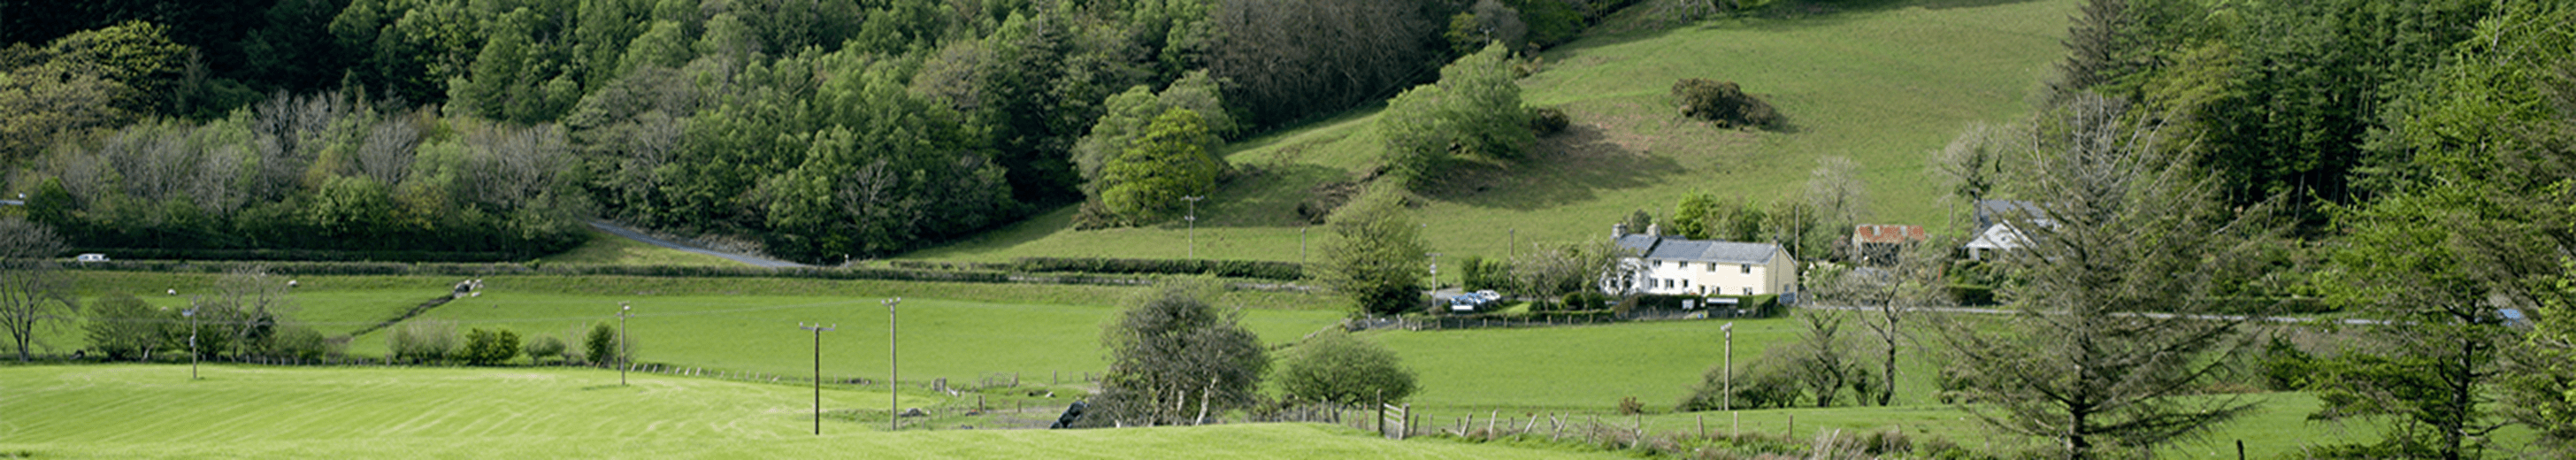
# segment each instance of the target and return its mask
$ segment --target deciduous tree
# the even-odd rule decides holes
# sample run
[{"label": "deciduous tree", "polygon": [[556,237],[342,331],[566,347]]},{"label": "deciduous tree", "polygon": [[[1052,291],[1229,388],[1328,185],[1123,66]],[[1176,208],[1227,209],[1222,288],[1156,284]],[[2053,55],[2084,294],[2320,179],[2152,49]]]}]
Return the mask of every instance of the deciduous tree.
[{"label": "deciduous tree", "polygon": [[59,326],[79,308],[73,295],[73,279],[61,271],[55,259],[64,249],[62,241],[47,227],[13,216],[0,218],[0,330],[6,330],[20,362],[30,361],[33,347],[38,346],[37,333]]},{"label": "deciduous tree", "polygon": [[1256,401],[1262,376],[1269,370],[1270,360],[1258,337],[1238,324],[1240,313],[1222,312],[1202,301],[1204,286],[1171,284],[1142,297],[1103,332],[1103,346],[1111,351],[1112,362],[1092,407],[1100,413],[1083,419],[1087,425],[1151,426],[1202,423],[1229,410],[1247,407]]},{"label": "deciduous tree", "polygon": [[1328,226],[1334,235],[1321,248],[1319,276],[1325,284],[1353,301],[1359,313],[1375,315],[1393,314],[1420,306],[1423,279],[1427,274],[1428,245],[1421,238],[1421,227],[1405,216],[1397,191],[1372,190],[1334,215]]}]

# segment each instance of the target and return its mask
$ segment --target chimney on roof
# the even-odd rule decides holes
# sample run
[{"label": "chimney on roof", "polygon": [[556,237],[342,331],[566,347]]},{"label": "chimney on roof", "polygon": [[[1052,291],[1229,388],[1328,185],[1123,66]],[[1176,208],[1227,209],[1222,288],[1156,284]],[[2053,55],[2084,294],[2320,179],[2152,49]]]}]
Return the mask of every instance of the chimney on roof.
[{"label": "chimney on roof", "polygon": [[1618,223],[1613,225],[1613,240],[1618,239],[1628,234],[1626,223]]},{"label": "chimney on roof", "polygon": [[1658,224],[1650,223],[1647,228],[1646,232],[1649,236],[1658,237],[1663,236],[1660,231],[1660,225]]}]

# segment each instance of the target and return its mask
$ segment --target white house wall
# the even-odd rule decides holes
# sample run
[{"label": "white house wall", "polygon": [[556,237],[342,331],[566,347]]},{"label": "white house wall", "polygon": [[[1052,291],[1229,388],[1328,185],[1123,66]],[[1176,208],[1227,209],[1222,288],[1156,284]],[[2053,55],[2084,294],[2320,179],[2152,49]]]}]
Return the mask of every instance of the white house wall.
[{"label": "white house wall", "polygon": [[1710,262],[1665,260],[1661,261],[1630,259],[1631,266],[1640,268],[1633,289],[1641,293],[1676,295],[1765,295],[1789,292],[1795,281],[1794,260],[1783,251],[1778,251],[1767,263],[1747,264],[1720,262]]}]

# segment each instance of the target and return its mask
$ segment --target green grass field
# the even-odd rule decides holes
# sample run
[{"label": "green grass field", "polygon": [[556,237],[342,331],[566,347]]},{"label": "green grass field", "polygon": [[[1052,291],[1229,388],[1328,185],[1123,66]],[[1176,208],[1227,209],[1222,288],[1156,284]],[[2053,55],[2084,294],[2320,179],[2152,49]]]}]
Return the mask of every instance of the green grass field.
[{"label": "green grass field", "polygon": [[[1767,201],[1797,192],[1821,156],[1849,156],[1861,164],[1876,222],[1944,226],[1950,212],[1924,173],[1925,159],[1972,123],[2006,123],[2029,109],[2027,99],[2063,52],[2061,44],[2074,1],[1927,0],[1849,3],[1798,17],[1733,19],[1669,28],[1640,27],[1636,10],[1614,18],[1581,40],[1541,53],[1545,69],[1521,81],[1528,104],[1566,109],[1575,124],[1566,134],[1543,140],[1534,159],[1521,164],[1469,170],[1432,188],[1419,214],[1435,251],[1454,256],[1502,254],[1511,243],[1562,242],[1606,236],[1611,223],[1637,209],[1666,214],[1680,197],[1698,191]],[[1194,238],[1198,258],[1300,261],[1302,223],[1293,211],[1317,184],[1346,179],[1371,166],[1380,144],[1372,130],[1376,109],[1364,110],[1234,143],[1228,160],[1259,173],[1226,186],[1200,205],[1195,239],[1181,222],[1145,228],[1074,231],[1069,207],[950,245],[903,255],[915,259],[1000,260],[1021,256],[1183,257]],[[1792,127],[1781,131],[1728,131],[1680,118],[1667,91],[1676,80],[1694,77],[1733,81],[1778,107]],[[1324,234],[1309,233],[1308,251]]]},{"label": "green grass field", "polygon": [[571,250],[538,259],[545,264],[628,265],[709,266],[740,266],[745,264],[719,257],[664,248],[591,229],[587,242]]},{"label": "green grass field", "polygon": [[[487,280],[488,294],[450,303],[421,317],[458,322],[458,328],[506,328],[522,333],[560,334],[598,322],[612,323],[617,301],[631,302],[637,315],[628,321],[638,360],[740,372],[803,374],[810,372],[814,337],[798,328],[799,323],[837,324],[838,330],[822,334],[825,373],[883,379],[887,368],[887,312],[877,297],[757,295],[666,295],[615,297],[511,292],[505,284]],[[907,297],[900,306],[899,341],[905,381],[923,381],[943,377],[960,386],[988,375],[1017,373],[1024,379],[1047,381],[1061,371],[1067,380],[1106,370],[1106,354],[1099,345],[1100,330],[1119,313],[1114,306],[999,303]],[[1342,313],[1319,310],[1245,310],[1243,324],[1271,343],[1286,343],[1339,321]],[[383,332],[358,338],[351,348],[355,354],[384,354]]]},{"label": "green grass field", "polygon": [[[714,455],[752,448],[738,440],[794,430],[797,386],[636,373],[648,388],[665,388],[716,404],[777,393],[789,399],[756,409],[727,408],[731,422],[686,418],[660,422],[655,429],[709,439],[706,445],[637,440],[638,450],[536,450],[538,445],[607,441],[566,434],[487,434],[524,431],[523,425],[587,419],[580,412],[529,419],[551,404],[594,404],[613,372],[555,368],[287,369],[215,365],[204,387],[156,380],[183,375],[184,366],[0,367],[0,451],[27,450],[54,456],[364,456],[418,450],[444,456],[524,455]],[[552,334],[606,319],[620,300],[638,306],[631,324],[643,361],[734,375],[749,372],[790,381],[811,372],[811,336],[795,327],[798,322],[836,323],[843,329],[824,335],[824,373],[835,378],[881,379],[885,365],[883,297],[904,296],[903,362],[908,385],[943,377],[959,388],[1014,372],[1035,389],[1080,392],[1079,375],[1106,368],[1097,333],[1134,287],[816,281],[809,279],[488,277],[486,295],[454,302],[425,316],[479,327]],[[1613,414],[1621,398],[1635,397],[1649,409],[1649,429],[1686,432],[1704,415],[1715,429],[1734,425],[1721,414],[1672,414],[1670,408],[1724,353],[1719,321],[1672,321],[1516,329],[1367,332],[1362,336],[1387,345],[1419,374],[1422,391],[1411,401],[1429,425],[1494,414],[1562,414],[1626,424]],[[1974,447],[2025,442],[1988,434],[1966,413],[1931,401],[1931,367],[1910,352],[1902,360],[1898,407],[1763,410],[1738,413],[1746,431],[1776,432],[1795,416],[1802,440],[1825,428],[1859,432],[1899,428],[1918,438],[1942,438]],[[160,406],[301,380],[333,382],[343,390],[308,390],[309,396],[264,395],[208,412],[242,411],[204,422],[225,427],[176,428],[186,417],[148,417],[144,433],[178,432],[168,440],[137,433],[67,436],[58,424],[95,415],[57,415],[58,406],[113,399],[80,392],[107,391],[134,395],[137,404]],[[371,391],[492,395],[508,401],[491,420],[457,412],[420,415],[355,414],[360,429],[394,430],[400,435],[362,443],[332,439],[333,427],[291,415],[253,415],[253,406],[305,410],[311,399]],[[296,297],[303,318],[351,318],[316,324],[325,331],[348,331],[443,292],[449,280],[420,277],[303,277]],[[2294,450],[2301,445],[2374,436],[2303,421],[2316,402],[2304,394],[2275,394],[2255,417],[2228,426],[2210,439],[2246,439],[2257,458]],[[1245,307],[1246,324],[1274,345],[1334,324],[1342,314],[1332,309]],[[1178,431],[1168,445],[1236,437],[1332,447],[1354,442],[1306,439],[1349,435],[1335,428],[1231,427]],[[81,272],[89,293],[157,289],[205,290],[213,275]],[[1794,340],[1803,326],[1795,319],[1736,320],[1735,359],[1741,366],[1774,346]],[[1003,392],[986,394],[996,406],[1059,406],[1065,400]],[[831,393],[854,409],[878,408],[883,394],[842,386]],[[351,350],[362,355],[382,354],[382,332],[361,336]],[[403,407],[457,403],[396,400],[347,410],[398,411]],[[490,432],[397,431],[425,423],[479,427]],[[2165,451],[2167,458],[2198,458],[2227,449],[2199,446]],[[498,445],[491,450],[451,451],[423,439]],[[786,455],[860,442],[844,440],[774,451]],[[205,439],[227,439],[224,450],[191,450]],[[917,404],[950,407],[972,402],[928,397]],[[1002,445],[1071,443],[1011,439],[987,440]],[[145,297],[160,305],[186,302],[164,294]],[[971,450],[958,456],[1009,455],[1010,451]],[[941,418],[941,427],[982,422]],[[1259,433],[1204,434],[1237,428]],[[899,441],[869,440],[870,445],[900,445]]]},{"label": "green grass field", "polygon": [[[1287,424],[1112,430],[950,430],[885,433],[881,424],[826,420],[823,435],[813,436],[809,388],[636,374],[630,387],[615,386],[615,372],[573,369],[283,368],[207,366],[204,380],[188,382],[186,365],[0,367],[0,455],[39,458],[753,458],[800,457],[927,458],[1615,458],[1607,455],[1444,442],[1394,442],[1334,426]],[[887,400],[881,392],[830,390],[823,394],[826,409],[883,411]]]}]

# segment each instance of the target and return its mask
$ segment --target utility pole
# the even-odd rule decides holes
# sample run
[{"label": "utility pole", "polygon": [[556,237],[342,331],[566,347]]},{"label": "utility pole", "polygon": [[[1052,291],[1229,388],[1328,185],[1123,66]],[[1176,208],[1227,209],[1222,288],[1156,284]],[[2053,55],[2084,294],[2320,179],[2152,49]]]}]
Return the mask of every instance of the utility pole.
[{"label": "utility pole", "polygon": [[1731,380],[1732,376],[1731,356],[1732,340],[1732,321],[1720,326],[1725,338],[1723,369],[1723,398],[1722,409],[1732,412],[1731,404],[1732,392]]},{"label": "utility pole", "polygon": [[1436,252],[1428,253],[1430,260],[1428,268],[1431,276],[1431,289],[1436,290],[1441,289],[1441,283],[1438,275],[1437,264],[1437,259],[1441,254]]},{"label": "utility pole", "polygon": [[888,308],[889,316],[889,358],[890,374],[889,378],[890,418],[890,431],[899,431],[901,411],[899,400],[899,366],[897,348],[897,322],[896,307],[901,301],[901,297],[894,297],[880,302]]},{"label": "utility pole", "polygon": [[820,399],[820,383],[822,379],[819,370],[819,332],[832,331],[836,329],[837,325],[826,327],[818,323],[811,325],[800,323],[799,328],[812,332],[813,336],[814,372],[813,387],[814,409],[814,434],[820,435],[821,406]]},{"label": "utility pole", "polygon": [[620,386],[628,386],[627,373],[631,365],[631,349],[630,342],[627,332],[627,318],[632,317],[631,306],[626,302],[620,302],[621,310],[616,315],[620,320],[618,340],[619,354]]},{"label": "utility pole", "polygon": [[191,335],[189,339],[191,362],[191,381],[200,379],[198,371],[199,363],[198,336],[198,324],[195,317],[199,308],[196,298],[191,298],[191,307],[183,311],[183,316],[188,317],[191,325]]},{"label": "utility pole", "polygon": [[1204,195],[1197,196],[1186,196],[1181,199],[1189,202],[1189,214],[1184,218],[1188,225],[1187,236],[1188,234],[1188,258],[1195,259],[1194,250],[1195,205],[1198,202],[1204,199]]}]

